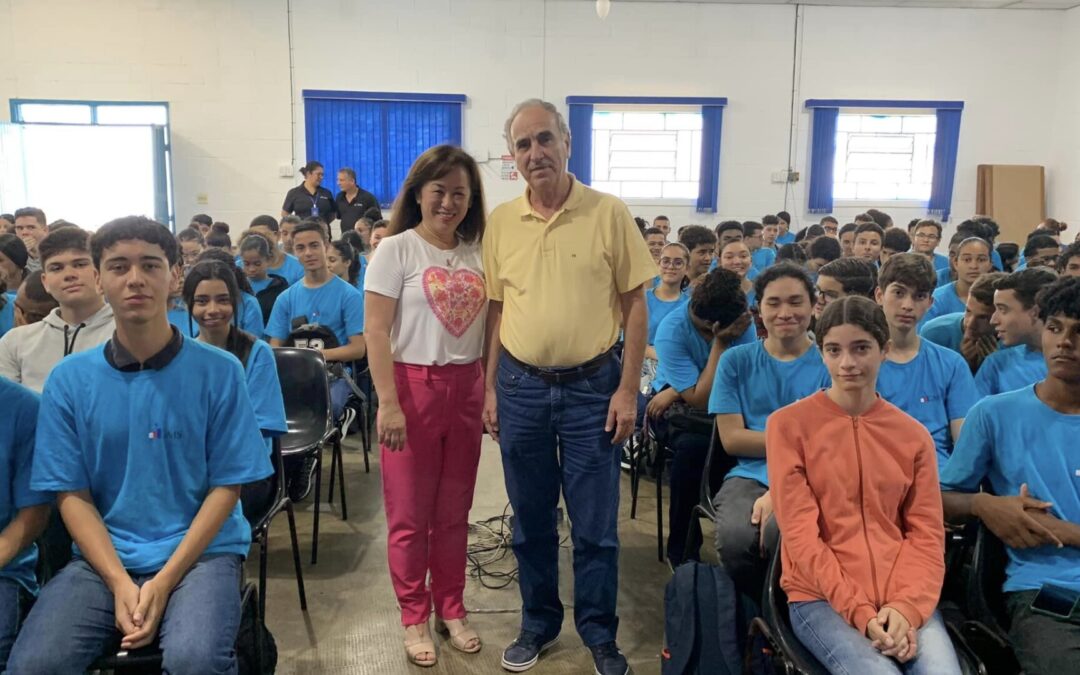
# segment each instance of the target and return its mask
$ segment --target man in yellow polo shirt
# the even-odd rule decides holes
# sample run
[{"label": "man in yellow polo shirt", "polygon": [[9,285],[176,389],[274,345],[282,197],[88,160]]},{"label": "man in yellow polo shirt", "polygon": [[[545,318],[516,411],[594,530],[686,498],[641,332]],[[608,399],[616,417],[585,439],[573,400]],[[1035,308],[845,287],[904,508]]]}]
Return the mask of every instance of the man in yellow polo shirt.
[{"label": "man in yellow polo shirt", "polygon": [[[513,673],[528,670],[558,637],[564,613],[558,592],[558,557],[557,508],[561,486],[572,525],[575,624],[601,675],[626,675],[628,664],[616,646],[618,566],[619,447],[633,431],[637,406],[637,391],[646,340],[648,318],[643,286],[655,276],[655,264],[627,207],[617,198],[589,189],[567,171],[571,135],[563,118],[552,104],[534,99],[516,106],[506,124],[506,139],[528,188],[523,196],[494,209],[484,235],[483,254],[489,305],[487,374],[484,419],[488,431],[500,442],[507,490],[516,518],[513,543],[523,603],[521,633],[503,653],[502,666]],[[613,350],[622,329],[625,336],[621,359]]]}]

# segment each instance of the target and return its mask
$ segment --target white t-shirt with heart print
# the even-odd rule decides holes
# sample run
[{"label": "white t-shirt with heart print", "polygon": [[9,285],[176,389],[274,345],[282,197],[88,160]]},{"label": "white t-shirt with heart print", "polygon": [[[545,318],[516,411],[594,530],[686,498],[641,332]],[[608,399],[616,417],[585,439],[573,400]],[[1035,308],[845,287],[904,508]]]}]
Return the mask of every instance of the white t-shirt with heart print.
[{"label": "white t-shirt with heart print", "polygon": [[468,364],[482,357],[487,302],[480,245],[460,243],[454,250],[442,250],[429,243],[412,229],[382,240],[368,267],[365,279],[365,291],[397,299],[397,310],[391,332],[391,347],[395,362],[420,365]]}]

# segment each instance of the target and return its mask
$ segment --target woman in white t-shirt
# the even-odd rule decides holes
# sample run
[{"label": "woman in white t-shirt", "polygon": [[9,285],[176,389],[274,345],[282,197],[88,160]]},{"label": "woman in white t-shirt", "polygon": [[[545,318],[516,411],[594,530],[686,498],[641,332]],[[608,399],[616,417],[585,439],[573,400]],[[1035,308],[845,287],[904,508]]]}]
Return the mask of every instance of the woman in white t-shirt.
[{"label": "woman in white t-shirt", "polygon": [[475,161],[460,148],[443,144],[425,151],[414,163],[398,196],[388,234],[370,263],[365,280],[365,329],[371,373],[380,403],[377,425],[380,444],[384,500],[388,524],[388,556],[392,581],[402,614],[408,660],[420,666],[433,666],[437,656],[427,623],[432,605],[436,614],[436,629],[448,631],[452,646],[469,654],[481,650],[480,638],[467,622],[464,601],[468,514],[473,498],[482,434],[483,377],[481,367],[487,302],[482,268],[481,241],[486,220],[480,175]]}]

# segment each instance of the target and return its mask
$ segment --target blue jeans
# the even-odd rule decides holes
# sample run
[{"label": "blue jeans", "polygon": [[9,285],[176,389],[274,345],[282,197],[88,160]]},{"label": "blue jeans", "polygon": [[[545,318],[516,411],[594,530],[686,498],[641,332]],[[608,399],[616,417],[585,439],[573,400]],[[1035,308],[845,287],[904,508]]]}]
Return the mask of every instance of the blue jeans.
[{"label": "blue jeans", "polygon": [[7,661],[9,654],[18,634],[24,605],[24,597],[29,598],[29,595],[18,582],[7,578],[0,578],[0,673],[4,672],[4,665]]},{"label": "blue jeans", "polygon": [[871,645],[871,641],[846,622],[826,601],[790,602],[789,611],[793,630],[802,644],[834,675],[895,675],[901,673],[908,675],[961,675],[961,670],[949,636],[939,613],[935,612],[928,622],[917,631],[917,656],[905,665],[883,655]]},{"label": "blue jeans", "polygon": [[552,385],[525,372],[504,354],[500,360],[497,377],[497,398],[500,440],[506,486],[514,514],[513,549],[519,565],[519,583],[523,604],[522,628],[550,639],[560,632],[564,609],[559,597],[557,509],[561,487],[572,528],[575,626],[588,647],[615,640],[618,623],[616,612],[619,544],[617,533],[620,471],[618,450],[611,442],[613,433],[604,430],[610,400],[620,381],[621,365],[612,357],[595,375],[569,384]]},{"label": "blue jeans", "polygon": [[353,391],[344,377],[330,381],[330,393],[332,417],[332,421],[335,423],[340,420],[346,404]]},{"label": "blue jeans", "polygon": [[[8,664],[10,672],[40,675],[82,674],[91,663],[109,650],[118,648],[119,634],[115,626],[115,599],[100,577],[84,559],[71,562],[43,588],[16,641]],[[157,631],[163,656],[163,670],[171,675],[235,674],[237,670],[235,643],[241,616],[240,592],[241,558],[237,554],[201,557],[173,590]],[[140,586],[154,575],[133,575],[133,581]]]}]

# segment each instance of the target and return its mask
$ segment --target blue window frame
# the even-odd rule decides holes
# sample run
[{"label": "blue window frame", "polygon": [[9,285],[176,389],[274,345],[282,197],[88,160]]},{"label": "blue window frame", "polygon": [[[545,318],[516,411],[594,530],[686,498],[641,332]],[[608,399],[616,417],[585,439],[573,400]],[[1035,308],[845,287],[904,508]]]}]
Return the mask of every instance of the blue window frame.
[{"label": "blue window frame", "polygon": [[47,99],[10,99],[10,120],[16,124],[76,124],[100,126],[113,125],[153,126],[154,130],[154,185],[155,219],[174,228],[175,220],[171,162],[171,136],[169,103],[162,101],[122,101]]},{"label": "blue window frame", "polygon": [[311,90],[303,90],[307,159],[321,162],[327,168],[322,185],[332,192],[337,193],[336,175],[339,169],[348,167],[356,171],[358,185],[374,194],[382,206],[390,206],[415,159],[430,147],[440,144],[461,145],[463,108],[467,100],[465,95]]}]

